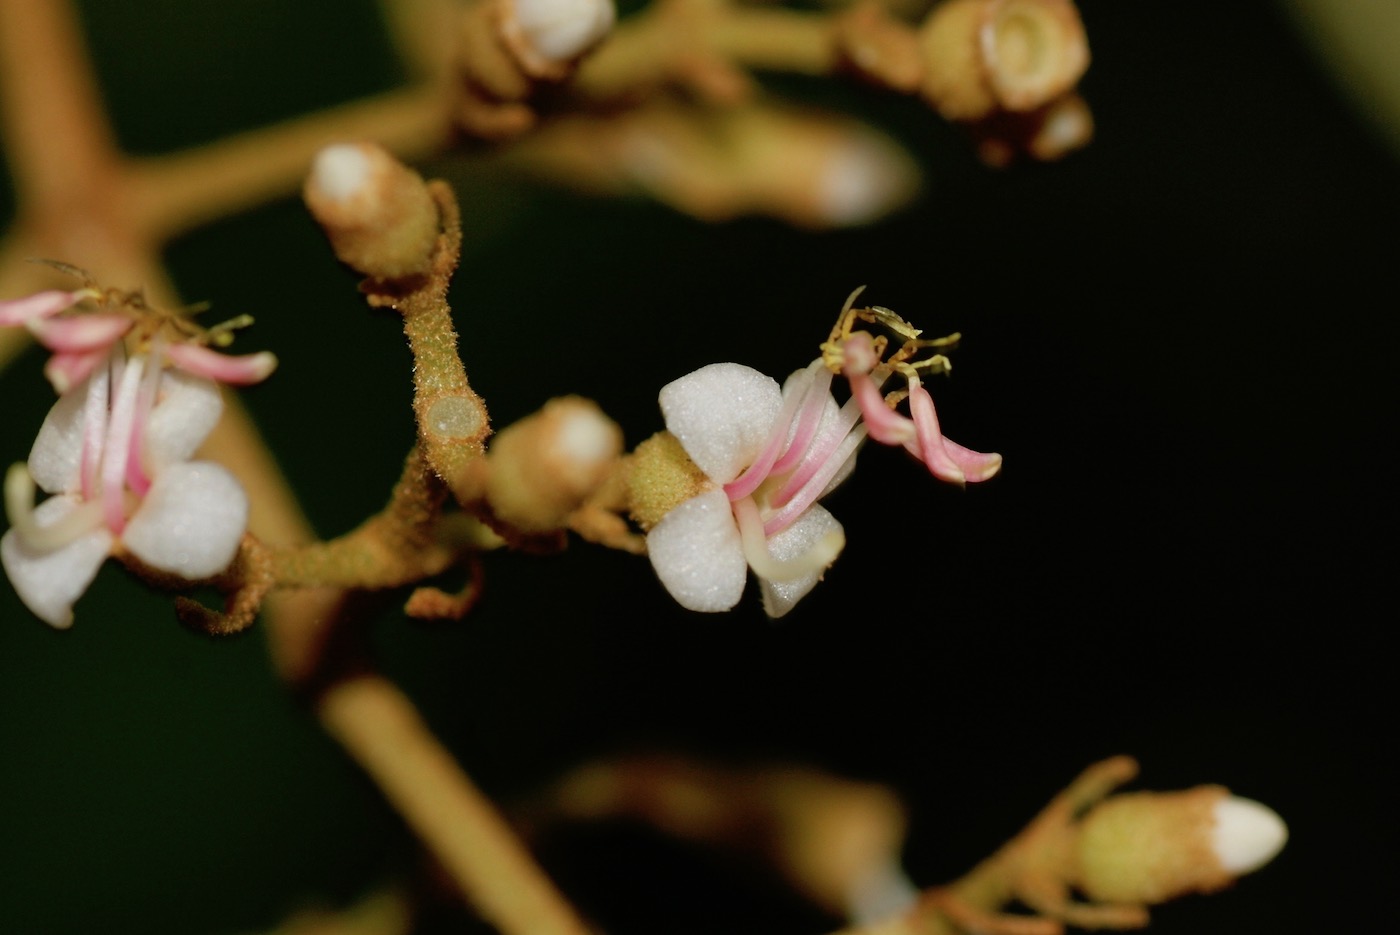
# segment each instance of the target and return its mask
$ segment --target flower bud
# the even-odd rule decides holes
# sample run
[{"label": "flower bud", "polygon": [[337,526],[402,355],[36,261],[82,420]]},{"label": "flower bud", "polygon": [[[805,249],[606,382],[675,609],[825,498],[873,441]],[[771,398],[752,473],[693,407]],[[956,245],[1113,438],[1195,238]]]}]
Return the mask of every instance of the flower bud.
[{"label": "flower bud", "polygon": [[528,71],[543,76],[552,75],[561,65],[571,62],[592,47],[607,34],[615,22],[616,14],[612,0],[512,0],[506,3],[501,27],[504,40],[517,54]]},{"label": "flower bud", "polygon": [[561,528],[569,515],[603,484],[615,466],[622,449],[622,430],[591,401],[576,396],[551,400],[541,411],[508,427],[498,435],[490,449],[486,497],[496,517],[526,532],[544,532]]},{"label": "flower bud", "polygon": [[1183,792],[1123,794],[1105,800],[1083,819],[1078,847],[1079,873],[1075,884],[1092,900],[1120,903],[1158,903],[1192,892],[1210,893],[1231,883],[1235,878],[1263,866],[1281,850],[1287,838],[1287,829],[1280,817],[1263,804],[1230,795],[1222,786],[1204,786]]},{"label": "flower bud", "polygon": [[1039,107],[1070,90],[1087,69],[1089,54],[1082,23],[1070,0],[948,0],[935,8],[919,32],[926,66],[922,94],[947,120],[977,120],[999,109],[1020,112]]},{"label": "flower bud", "polygon": [[422,178],[378,146],[369,143],[332,145],[319,151],[304,189],[304,198],[314,217],[324,227],[336,256],[359,273],[386,280],[421,273],[428,269],[439,232],[438,210]]}]

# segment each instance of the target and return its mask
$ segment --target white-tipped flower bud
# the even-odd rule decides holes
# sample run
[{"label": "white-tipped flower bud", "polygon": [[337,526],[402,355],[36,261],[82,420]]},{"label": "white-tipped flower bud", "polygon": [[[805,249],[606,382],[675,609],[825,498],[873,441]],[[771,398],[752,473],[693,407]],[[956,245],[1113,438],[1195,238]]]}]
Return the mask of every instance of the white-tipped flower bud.
[{"label": "white-tipped flower bud", "polygon": [[906,154],[885,138],[871,133],[855,132],[834,146],[827,159],[815,190],[818,216],[829,226],[844,227],[870,223],[886,215],[905,202],[918,186],[918,179]]},{"label": "white-tipped flower bud", "polygon": [[1222,786],[1205,786],[1183,792],[1125,794],[1106,799],[1083,819],[1078,849],[1079,873],[1075,884],[1092,900],[1123,903],[1157,903],[1192,892],[1210,892],[1226,886],[1237,877],[1262,867],[1282,849],[1287,837],[1286,827],[1278,815],[1258,802],[1231,796]]},{"label": "white-tipped flower bud", "polygon": [[1212,833],[1212,850],[1222,866],[1237,877],[1255,871],[1273,859],[1282,849],[1287,839],[1287,828],[1279,815],[1261,803],[1245,798],[1230,796],[1217,802],[1214,809],[1214,825]]},{"label": "white-tipped flower bud", "polygon": [[507,41],[521,57],[528,70],[549,75],[559,65],[571,62],[590,49],[608,33],[614,24],[616,16],[613,0],[508,0],[502,26]]},{"label": "white-tipped flower bud", "polygon": [[364,143],[331,145],[319,151],[304,189],[304,198],[315,219],[324,227],[337,258],[361,273],[376,278],[397,278],[423,272],[428,268],[439,231],[438,210],[422,178],[377,145]]},{"label": "white-tipped flower bud", "polygon": [[614,468],[622,449],[622,431],[592,402],[577,396],[552,399],[541,411],[504,429],[490,446],[487,501],[498,518],[527,533],[559,530],[568,516],[602,485]]}]

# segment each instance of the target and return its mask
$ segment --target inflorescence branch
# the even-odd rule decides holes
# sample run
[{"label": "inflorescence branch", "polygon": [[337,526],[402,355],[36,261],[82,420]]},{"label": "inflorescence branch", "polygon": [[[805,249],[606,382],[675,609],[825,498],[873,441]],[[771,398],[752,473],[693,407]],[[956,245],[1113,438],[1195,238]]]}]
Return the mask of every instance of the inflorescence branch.
[{"label": "inflorescence branch", "polygon": [[[616,27],[611,0],[480,0],[449,16],[457,26],[423,85],[175,155],[136,161],[117,152],[69,7],[58,0],[0,2],[0,107],[21,216],[0,247],[0,295],[0,336],[0,365],[31,336],[53,353],[45,372],[59,396],[27,461],[8,470],[3,493],[11,527],[0,542],[6,572],[34,613],[59,628],[108,556],[155,586],[179,592],[210,585],[226,597],[220,612],[178,596],[179,619],[215,636],[245,630],[268,602],[274,659],[288,682],[303,689],[326,727],[362,765],[483,917],[508,935],[581,935],[589,929],[397,688],[370,669],[351,599],[364,592],[416,586],[405,609],[414,617],[462,617],[481,593],[480,552],[505,545],[528,552],[561,549],[568,533],[649,558],[664,586],[684,607],[709,612],[735,606],[752,569],[770,616],[784,614],[819,582],[846,544],[843,527],[817,502],[849,474],[866,439],[906,449],[938,479],[962,486],[992,478],[1002,457],[961,447],[942,434],[926,379],[946,371],[957,335],[931,340],[891,310],[847,302],[820,355],[781,383],[737,363],[714,364],[673,381],[659,395],[667,429],[624,456],[621,430],[590,400],[565,396],[492,436],[485,402],[470,388],[447,295],[462,241],[457,201],[445,183],[424,181],[389,152],[418,157],[447,148],[455,129],[497,144],[482,161],[528,168],[606,192],[640,189],[706,220],[760,210],[814,228],[866,222],[905,202],[918,187],[911,160],[867,125],[772,102],[755,77],[769,71],[848,76],[922,99],[944,118],[967,128],[987,164],[1058,157],[1088,141],[1092,120],[1074,88],[1089,62],[1082,24],[1070,0],[942,0],[916,25],[874,0],[827,12],[802,12],[715,0],[665,0]],[[1012,841],[958,882],[919,893],[898,867],[903,811],[888,791],[792,770],[741,775],[654,760],[595,765],[561,781],[543,811],[571,821],[633,814],[679,836],[758,849],[815,901],[861,922],[846,935],[978,932],[987,935],[1058,935],[1064,927],[1129,928],[1146,924],[1148,904],[1227,885],[1277,854],[1287,832],[1272,811],[1212,785],[1178,793],[1109,794],[1137,772],[1133,761],[1119,757],[1090,768]],[[397,311],[413,357],[415,441],[385,508],[342,537],[316,542],[255,432],[220,386],[253,384],[273,372],[273,355],[223,353],[243,317],[210,329],[196,326],[161,274],[158,248],[170,235],[291,189],[311,163],[305,201],[373,307]],[[73,256],[98,273],[58,288],[30,256]],[[456,567],[470,576],[457,594],[431,583]],[[826,841],[846,834],[860,845],[833,861]],[[146,283],[142,293],[99,286],[98,280]],[[378,918],[387,929],[404,924],[396,904]],[[736,833],[756,823],[770,830],[765,841]],[[212,462],[192,459],[206,436]],[[849,398],[833,397],[833,380],[845,380]]]}]

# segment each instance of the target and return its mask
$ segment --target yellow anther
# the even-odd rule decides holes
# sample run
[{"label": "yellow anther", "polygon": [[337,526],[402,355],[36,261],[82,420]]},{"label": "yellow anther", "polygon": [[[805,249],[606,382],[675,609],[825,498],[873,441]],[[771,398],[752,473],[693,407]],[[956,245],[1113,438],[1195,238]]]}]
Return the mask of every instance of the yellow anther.
[{"label": "yellow anther", "polygon": [[865,314],[860,316],[865,320],[882,325],[900,336],[910,340],[917,339],[922,332],[890,309],[878,306],[873,306],[864,310]]}]

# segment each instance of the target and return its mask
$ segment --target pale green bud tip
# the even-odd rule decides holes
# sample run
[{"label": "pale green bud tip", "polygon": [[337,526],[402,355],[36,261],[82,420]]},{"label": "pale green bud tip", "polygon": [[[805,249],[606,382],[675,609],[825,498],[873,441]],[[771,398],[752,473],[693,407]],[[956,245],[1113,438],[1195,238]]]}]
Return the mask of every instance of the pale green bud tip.
[{"label": "pale green bud tip", "polygon": [[1212,833],[1212,846],[1221,866],[1236,877],[1255,871],[1270,861],[1281,851],[1288,837],[1287,827],[1279,815],[1265,805],[1245,798],[1230,796],[1220,800],[1214,807],[1215,824]]}]

